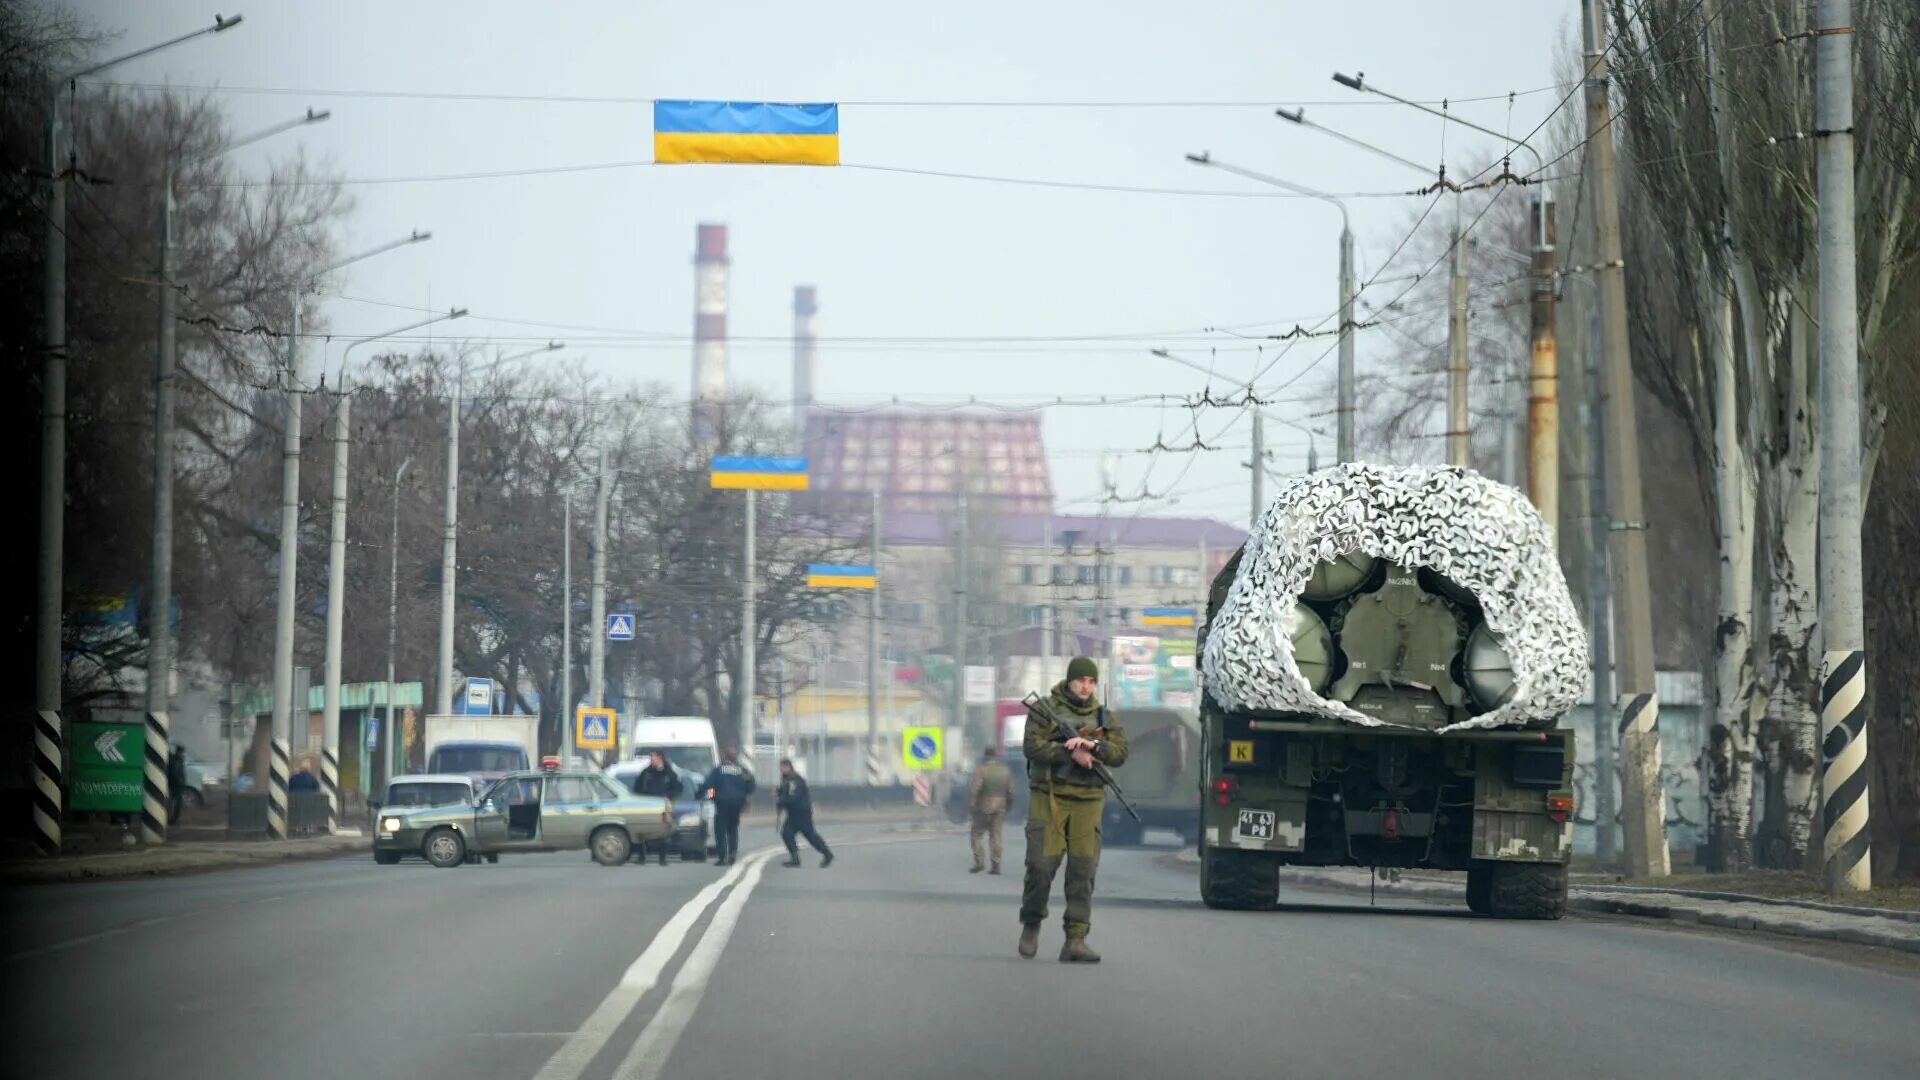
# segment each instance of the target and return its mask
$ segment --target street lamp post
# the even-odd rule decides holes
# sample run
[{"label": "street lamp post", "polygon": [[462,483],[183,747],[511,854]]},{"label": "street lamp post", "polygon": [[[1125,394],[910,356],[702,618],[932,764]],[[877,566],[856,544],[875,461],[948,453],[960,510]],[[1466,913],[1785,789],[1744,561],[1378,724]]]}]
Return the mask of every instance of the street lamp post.
[{"label": "street lamp post", "polygon": [[394,475],[390,535],[390,584],[385,703],[386,722],[380,740],[378,779],[385,780],[399,774],[402,768],[397,756],[404,750],[405,742],[396,728],[395,697],[395,657],[397,642],[398,507],[402,479],[414,460],[410,455],[399,466]]},{"label": "street lamp post", "polygon": [[453,309],[444,315],[438,315],[385,332],[357,339],[346,346],[343,353],[337,387],[333,427],[333,464],[322,735],[322,787],[328,803],[326,829],[333,832],[339,819],[338,751],[342,648],[350,421],[349,362],[353,349],[372,342],[445,321],[460,319],[468,313],[463,309]]},{"label": "street lamp post", "polygon": [[1215,160],[1207,153],[1186,155],[1190,162],[1219,169],[1250,179],[1332,204],[1339,210],[1342,222],[1339,246],[1339,362],[1337,380],[1337,458],[1343,464],[1355,460],[1354,421],[1356,402],[1353,332],[1354,328],[1353,307],[1356,291],[1354,276],[1353,241],[1347,204],[1342,199],[1310,187]]},{"label": "street lamp post", "polygon": [[44,314],[41,425],[41,460],[35,625],[32,835],[37,850],[55,856],[61,849],[65,777],[64,722],[60,714],[62,702],[62,618],[66,419],[66,150],[59,106],[62,89],[80,78],[240,24],[243,17],[217,18],[212,26],[54,78],[48,85],[45,134],[46,174],[43,285]]},{"label": "street lamp post", "polygon": [[292,714],[294,619],[296,609],[299,512],[298,496],[301,447],[301,414],[304,394],[300,370],[300,327],[305,290],[318,279],[347,266],[408,245],[429,240],[433,234],[416,230],[407,236],[334,263],[294,282],[291,321],[284,384],[285,403],[279,559],[277,574],[277,601],[273,679],[273,706],[270,753],[255,766],[257,789],[268,793],[268,833],[273,839],[284,839]]},{"label": "street lamp post", "polygon": [[[173,455],[176,336],[173,229],[175,164],[169,159],[163,167],[159,237],[157,352],[155,365],[152,479],[152,544],[147,612],[149,646],[146,703],[146,751],[140,831],[143,842],[157,844],[166,841],[170,803],[168,773],[171,675],[173,664],[173,640],[171,623],[173,524]],[[187,164],[205,164],[239,148],[292,129],[325,121],[331,113],[309,109],[303,117],[280,123],[230,143]]]}]

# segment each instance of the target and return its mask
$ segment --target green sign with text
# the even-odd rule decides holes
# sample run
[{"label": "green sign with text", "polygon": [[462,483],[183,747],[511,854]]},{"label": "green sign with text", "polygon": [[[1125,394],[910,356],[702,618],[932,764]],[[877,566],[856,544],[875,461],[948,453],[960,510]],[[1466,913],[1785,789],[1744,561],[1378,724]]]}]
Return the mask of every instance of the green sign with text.
[{"label": "green sign with text", "polygon": [[70,809],[80,811],[138,812],[142,805],[145,742],[143,724],[99,723],[82,722],[72,725],[71,772],[68,796]]}]

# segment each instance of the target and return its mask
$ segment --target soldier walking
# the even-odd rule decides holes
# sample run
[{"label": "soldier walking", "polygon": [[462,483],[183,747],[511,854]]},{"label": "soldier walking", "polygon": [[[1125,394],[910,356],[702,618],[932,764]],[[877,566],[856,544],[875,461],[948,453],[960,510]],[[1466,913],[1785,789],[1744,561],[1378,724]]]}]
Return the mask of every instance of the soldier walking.
[{"label": "soldier walking", "polygon": [[810,791],[805,779],[796,772],[790,759],[783,759],[779,761],[780,781],[777,794],[777,811],[784,813],[784,822],[780,831],[781,838],[789,853],[789,859],[782,865],[793,869],[801,865],[795,836],[802,836],[822,856],[820,866],[826,869],[833,861],[833,854],[813,825],[813,813]]},{"label": "soldier walking", "polygon": [[714,840],[717,866],[731,865],[737,857],[739,848],[739,821],[748,797],[755,789],[754,775],[738,764],[738,751],[730,746],[722,753],[722,762],[707,775],[704,786],[715,809]]},{"label": "soldier walking", "polygon": [[981,767],[977,770],[969,786],[967,805],[970,817],[970,838],[973,860],[970,873],[981,873],[985,857],[990,848],[992,874],[1000,875],[1003,852],[1003,827],[1013,792],[1013,778],[1010,770],[999,760],[996,748],[989,746],[985,749]]},{"label": "soldier walking", "polygon": [[1101,847],[1099,830],[1106,792],[1094,764],[1117,767],[1125,763],[1128,751],[1125,732],[1117,717],[1096,700],[1098,670],[1094,660],[1080,655],[1069,663],[1065,679],[1050,692],[1050,707],[1079,733],[1065,739],[1049,724],[1029,712],[1023,746],[1027,762],[1030,792],[1026,837],[1026,868],[1020,918],[1023,928],[1017,949],[1022,957],[1031,958],[1038,952],[1040,926],[1046,918],[1051,885],[1064,857],[1066,862],[1064,927],[1066,938],[1059,959],[1063,962],[1098,963],[1101,957],[1085,943],[1090,927],[1092,893]]}]

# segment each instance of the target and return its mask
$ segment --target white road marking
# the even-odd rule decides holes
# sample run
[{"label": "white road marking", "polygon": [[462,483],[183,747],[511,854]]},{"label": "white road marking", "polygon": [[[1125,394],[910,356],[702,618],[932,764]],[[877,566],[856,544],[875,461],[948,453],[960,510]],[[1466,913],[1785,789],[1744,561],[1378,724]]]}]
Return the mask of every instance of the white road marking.
[{"label": "white road marking", "polygon": [[662,972],[684,942],[687,934],[722,893],[773,852],[767,849],[748,856],[689,900],[661,929],[605,999],[536,1074],[535,1080],[577,1080],[644,996],[654,987]]},{"label": "white road marking", "polygon": [[745,877],[721,904],[712,921],[675,976],[669,994],[613,1073],[613,1080],[656,1080],[665,1074],[666,1065],[676,1045],[697,1010],[711,976],[732,935],[745,904],[773,853],[769,852],[750,859]]}]

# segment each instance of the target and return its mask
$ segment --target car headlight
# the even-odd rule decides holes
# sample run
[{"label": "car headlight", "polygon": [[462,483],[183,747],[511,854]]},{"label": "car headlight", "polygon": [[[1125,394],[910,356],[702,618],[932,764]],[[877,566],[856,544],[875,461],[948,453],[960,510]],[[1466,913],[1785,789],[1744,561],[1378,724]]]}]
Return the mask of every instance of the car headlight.
[{"label": "car headlight", "polygon": [[677,824],[681,827],[698,827],[702,822],[700,814],[696,812],[687,812],[680,815],[677,820]]},{"label": "car headlight", "polygon": [[381,820],[381,831],[385,833],[397,833],[401,826],[401,819],[394,817],[386,817]]}]

